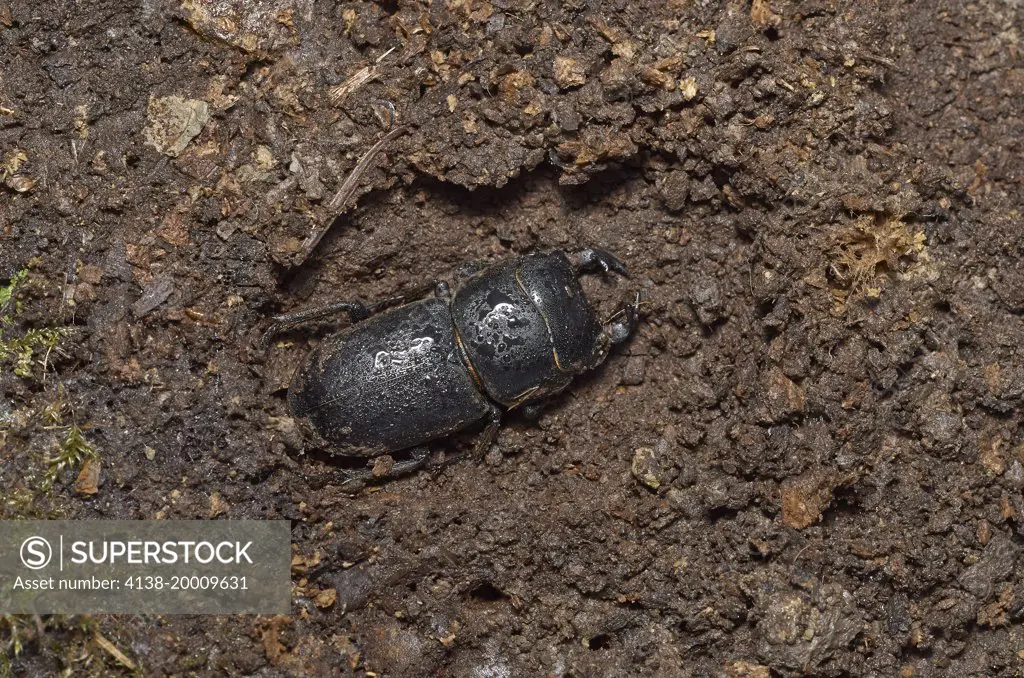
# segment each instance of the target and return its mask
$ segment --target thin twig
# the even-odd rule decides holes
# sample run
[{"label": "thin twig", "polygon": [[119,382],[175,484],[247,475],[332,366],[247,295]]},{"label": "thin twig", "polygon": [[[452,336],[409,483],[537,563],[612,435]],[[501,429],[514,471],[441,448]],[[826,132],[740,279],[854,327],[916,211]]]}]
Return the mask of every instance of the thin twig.
[{"label": "thin twig", "polygon": [[301,265],[316,247],[329,228],[334,218],[345,206],[356,190],[359,180],[380,151],[389,143],[406,132],[406,128],[400,127],[391,130],[376,143],[361,157],[340,188],[326,204],[326,208],[331,215],[328,220],[311,232],[303,243],[294,265]]},{"label": "thin twig", "polygon": [[94,640],[97,644],[100,647],[124,667],[132,671],[137,669],[137,665],[109,640],[97,630],[94,633]]}]

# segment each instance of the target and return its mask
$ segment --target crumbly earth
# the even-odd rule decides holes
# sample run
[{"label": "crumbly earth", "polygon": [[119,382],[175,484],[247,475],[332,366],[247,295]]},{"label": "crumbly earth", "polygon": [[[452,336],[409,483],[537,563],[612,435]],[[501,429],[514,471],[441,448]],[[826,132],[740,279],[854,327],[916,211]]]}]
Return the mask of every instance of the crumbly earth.
[{"label": "crumbly earth", "polygon": [[[293,616],[0,618],[0,670],[17,675],[94,674],[307,676],[1019,676],[1024,674],[1024,438],[1020,431],[1024,381],[1024,227],[1024,76],[1021,7],[1013,0],[668,2],[453,0],[365,3],[311,0],[0,1],[0,281],[18,280],[4,309],[0,418],[0,517],[290,519],[295,552]],[[341,483],[352,463],[303,448],[283,398],[292,369],[332,325],[318,325],[259,346],[270,315],[339,297],[381,300],[451,276],[460,264],[577,244],[603,245],[629,263],[631,281],[591,280],[586,290],[605,313],[640,289],[644,320],[634,340],[551,404],[536,424],[511,415],[487,455],[357,491]],[[349,201],[332,199],[358,160],[393,123],[406,131],[373,159]],[[308,234],[332,226],[305,264],[295,265]],[[436,443],[435,456],[470,450],[469,436]]]}]

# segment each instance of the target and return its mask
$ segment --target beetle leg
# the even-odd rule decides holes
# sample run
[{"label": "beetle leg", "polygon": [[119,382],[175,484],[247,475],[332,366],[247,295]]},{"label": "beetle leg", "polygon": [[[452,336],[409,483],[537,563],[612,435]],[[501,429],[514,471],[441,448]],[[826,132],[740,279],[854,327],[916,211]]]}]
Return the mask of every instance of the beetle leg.
[{"label": "beetle leg", "polygon": [[613,271],[625,277],[629,278],[629,272],[624,263],[611,253],[599,248],[582,248],[565,252],[576,276],[587,273],[606,272]]},{"label": "beetle leg", "polygon": [[405,304],[422,299],[432,292],[435,296],[442,297],[446,296],[444,290],[447,289],[447,283],[440,281],[432,281],[410,291],[392,296],[374,304],[368,308],[369,315],[373,315],[389,308]]},{"label": "beetle leg", "polygon": [[362,301],[335,301],[324,305],[290,313],[274,316],[272,329],[281,330],[302,323],[323,318],[343,312],[347,313],[354,322],[364,319],[369,316],[370,311]]},{"label": "beetle leg", "polygon": [[491,403],[488,415],[488,422],[483,431],[474,448],[474,455],[478,458],[484,456],[495,438],[501,422],[502,414],[502,410]]},{"label": "beetle leg", "polygon": [[[474,446],[472,455],[478,459],[484,456],[494,440],[502,418],[502,410],[492,404],[487,415],[488,422]],[[437,474],[449,465],[465,458],[466,454],[454,454],[443,458],[439,463],[431,465],[431,472]]]},{"label": "beetle leg", "polygon": [[636,328],[638,323],[638,310],[640,303],[640,293],[637,292],[634,302],[624,307],[615,313],[608,321],[605,326],[605,332],[612,344],[622,343],[632,335]]},{"label": "beetle leg", "polygon": [[264,334],[262,341],[264,345],[269,338],[299,324],[328,317],[343,312],[348,313],[351,321],[356,323],[391,307],[411,302],[422,298],[431,291],[438,297],[444,298],[451,295],[446,282],[433,282],[428,285],[416,289],[409,293],[395,295],[369,306],[359,300],[351,301],[346,300],[336,301],[324,305],[272,317],[273,323]]},{"label": "beetle leg", "polygon": [[335,301],[324,305],[286,314],[278,315],[272,318],[273,322],[264,334],[261,341],[265,345],[269,338],[299,324],[328,317],[343,312],[348,314],[352,322],[357,322],[370,316],[373,310],[368,308],[362,301]]},{"label": "beetle leg", "polygon": [[360,470],[345,471],[341,474],[346,478],[341,482],[341,486],[345,486],[354,483],[368,483],[375,479],[371,468],[360,469]]},{"label": "beetle leg", "polygon": [[422,468],[429,461],[431,454],[430,448],[425,447],[416,447],[409,451],[409,458],[401,461],[396,462],[386,478],[392,478],[412,473]]},{"label": "beetle leg", "polygon": [[429,448],[423,446],[413,448],[408,451],[408,459],[393,462],[390,468],[383,474],[375,472],[374,468],[367,468],[345,472],[345,479],[341,484],[343,486],[358,482],[371,483],[377,481],[389,480],[412,473],[422,468],[430,460],[431,452]]}]

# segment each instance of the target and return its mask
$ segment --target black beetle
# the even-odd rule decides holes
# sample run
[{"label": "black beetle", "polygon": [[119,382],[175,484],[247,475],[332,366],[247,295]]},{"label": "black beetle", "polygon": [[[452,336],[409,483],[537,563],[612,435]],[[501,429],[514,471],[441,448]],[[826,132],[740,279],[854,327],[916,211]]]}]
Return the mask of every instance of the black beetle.
[{"label": "black beetle", "polygon": [[[523,408],[535,411],[539,401],[566,388],[575,376],[604,362],[611,346],[628,338],[636,327],[639,296],[602,325],[583,293],[578,275],[609,270],[628,277],[627,267],[612,254],[595,248],[524,255],[485,269],[463,280],[453,294],[446,283],[437,283],[434,296],[375,313],[388,302],[369,309],[358,302],[337,302],[322,308],[276,317],[274,330],[339,311],[349,312],[354,324],[325,339],[296,370],[288,394],[289,410],[318,445],[347,456],[373,457],[412,448],[463,429],[480,420],[488,419],[482,446],[491,443],[503,409]],[[421,449],[398,471],[411,470],[426,460],[426,449]]]}]

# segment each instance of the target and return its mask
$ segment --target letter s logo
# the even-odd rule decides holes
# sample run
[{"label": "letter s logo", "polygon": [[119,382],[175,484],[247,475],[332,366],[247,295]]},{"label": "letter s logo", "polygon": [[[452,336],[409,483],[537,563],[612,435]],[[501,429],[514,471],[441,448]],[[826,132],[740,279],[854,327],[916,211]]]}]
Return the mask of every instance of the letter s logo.
[{"label": "letter s logo", "polygon": [[52,557],[52,548],[47,540],[38,536],[28,537],[22,544],[20,551],[21,560],[25,566],[33,570],[38,570],[46,566],[50,561]]}]

